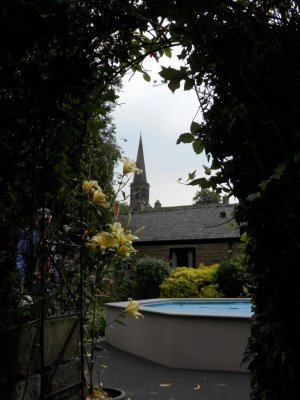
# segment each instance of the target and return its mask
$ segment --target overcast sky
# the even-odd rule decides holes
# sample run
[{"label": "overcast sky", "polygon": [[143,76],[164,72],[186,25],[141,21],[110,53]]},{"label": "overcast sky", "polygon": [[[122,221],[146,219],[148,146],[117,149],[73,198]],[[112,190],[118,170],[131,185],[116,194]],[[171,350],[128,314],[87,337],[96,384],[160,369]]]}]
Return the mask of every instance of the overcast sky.
[{"label": "overcast sky", "polygon": [[[183,182],[187,179],[188,173],[197,170],[199,176],[203,176],[203,170],[202,165],[207,163],[204,155],[198,156],[194,153],[191,144],[175,144],[180,133],[189,132],[190,125],[198,110],[198,101],[194,91],[184,91],[182,87],[173,94],[166,85],[155,85],[152,80],[150,84],[144,80],[141,74],[137,73],[129,81],[130,75],[123,80],[123,87],[119,101],[120,105],[114,113],[114,121],[116,128],[118,142],[122,149],[124,154],[133,160],[136,160],[140,133],[142,137],[147,179],[150,186],[150,203],[153,207],[156,200],[160,200],[163,206],[187,205],[191,204],[197,188],[180,184],[176,181],[181,177]],[[159,70],[159,66],[154,59],[148,59],[144,64],[153,79],[159,82],[161,78],[155,73]],[[164,66],[170,66],[170,59],[164,57]],[[196,122],[201,118],[197,115]]]}]

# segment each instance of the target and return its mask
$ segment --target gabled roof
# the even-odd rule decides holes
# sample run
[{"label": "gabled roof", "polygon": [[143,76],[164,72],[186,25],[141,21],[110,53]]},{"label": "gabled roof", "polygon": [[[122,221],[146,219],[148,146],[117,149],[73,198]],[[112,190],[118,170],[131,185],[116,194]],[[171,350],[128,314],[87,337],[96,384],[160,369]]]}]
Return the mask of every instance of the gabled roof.
[{"label": "gabled roof", "polygon": [[144,226],[145,228],[139,236],[140,238],[139,243],[145,242],[162,241],[188,241],[201,240],[224,239],[238,239],[240,236],[238,228],[233,217],[235,204],[214,204],[212,205],[196,205],[188,206],[166,207],[152,209],[141,212],[133,212],[131,217],[130,228],[131,232],[135,232],[139,228]]}]

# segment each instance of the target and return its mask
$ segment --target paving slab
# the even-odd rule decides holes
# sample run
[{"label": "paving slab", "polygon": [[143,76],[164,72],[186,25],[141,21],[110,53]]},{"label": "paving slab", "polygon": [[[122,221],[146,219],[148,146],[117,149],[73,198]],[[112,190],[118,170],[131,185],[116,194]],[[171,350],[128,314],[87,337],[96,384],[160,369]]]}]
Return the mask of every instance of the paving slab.
[{"label": "paving slab", "polygon": [[100,342],[104,350],[99,353],[97,368],[99,372],[99,377],[104,386],[114,386],[123,389],[126,393],[126,400],[240,400],[250,400],[250,378],[248,373],[240,373],[205,371],[171,368],[154,363],[117,349],[105,342]]}]

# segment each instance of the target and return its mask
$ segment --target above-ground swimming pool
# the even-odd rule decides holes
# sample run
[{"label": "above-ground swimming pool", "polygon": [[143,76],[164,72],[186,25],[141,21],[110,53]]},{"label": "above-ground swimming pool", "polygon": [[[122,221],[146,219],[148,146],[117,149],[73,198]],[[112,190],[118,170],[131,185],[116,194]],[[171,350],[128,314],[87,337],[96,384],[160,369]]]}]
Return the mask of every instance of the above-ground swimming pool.
[{"label": "above-ground swimming pool", "polygon": [[226,300],[222,299],[212,300],[206,300],[192,299],[190,300],[177,300],[155,301],[147,302],[141,304],[140,309],[142,311],[152,310],[152,311],[175,314],[182,313],[192,315],[194,314],[199,315],[222,316],[232,316],[251,317],[252,313],[251,304],[249,300],[233,299]]},{"label": "above-ground swimming pool", "polygon": [[[107,339],[110,344],[120,349],[163,365],[176,368],[246,372],[247,366],[241,363],[250,333],[251,303],[249,299],[152,299],[139,301],[140,305],[140,312],[144,315],[143,319],[136,320],[128,316],[125,321],[126,326],[115,323],[107,327],[106,332]],[[106,310],[109,321],[113,321],[129,302],[106,303]]]}]

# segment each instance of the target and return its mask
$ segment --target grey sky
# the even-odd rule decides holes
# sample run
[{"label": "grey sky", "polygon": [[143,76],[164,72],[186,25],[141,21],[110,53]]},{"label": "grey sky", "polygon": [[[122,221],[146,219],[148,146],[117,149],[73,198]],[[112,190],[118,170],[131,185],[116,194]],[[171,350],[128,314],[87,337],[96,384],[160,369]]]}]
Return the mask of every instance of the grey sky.
[{"label": "grey sky", "polygon": [[[197,170],[199,176],[203,176],[203,170],[202,165],[207,163],[204,155],[198,156],[194,153],[191,144],[184,144],[176,145],[177,138],[181,133],[188,132],[190,125],[198,110],[198,101],[194,91],[184,91],[182,87],[173,94],[166,85],[154,86],[153,82],[149,83],[144,80],[141,74],[136,74],[129,80],[130,76],[124,79],[119,101],[120,105],[114,113],[114,120],[116,127],[118,142],[123,150],[124,154],[136,161],[140,132],[142,136],[147,178],[150,188],[150,203],[153,207],[155,201],[159,199],[163,206],[182,205],[192,204],[192,200],[197,188],[181,185],[176,181],[181,177],[184,182],[190,172]],[[152,58],[151,59],[146,61],[145,66],[153,79],[160,79],[155,72],[160,68]],[[170,66],[170,60],[165,57],[164,62],[165,66]],[[195,119],[199,121],[200,116]]]}]

